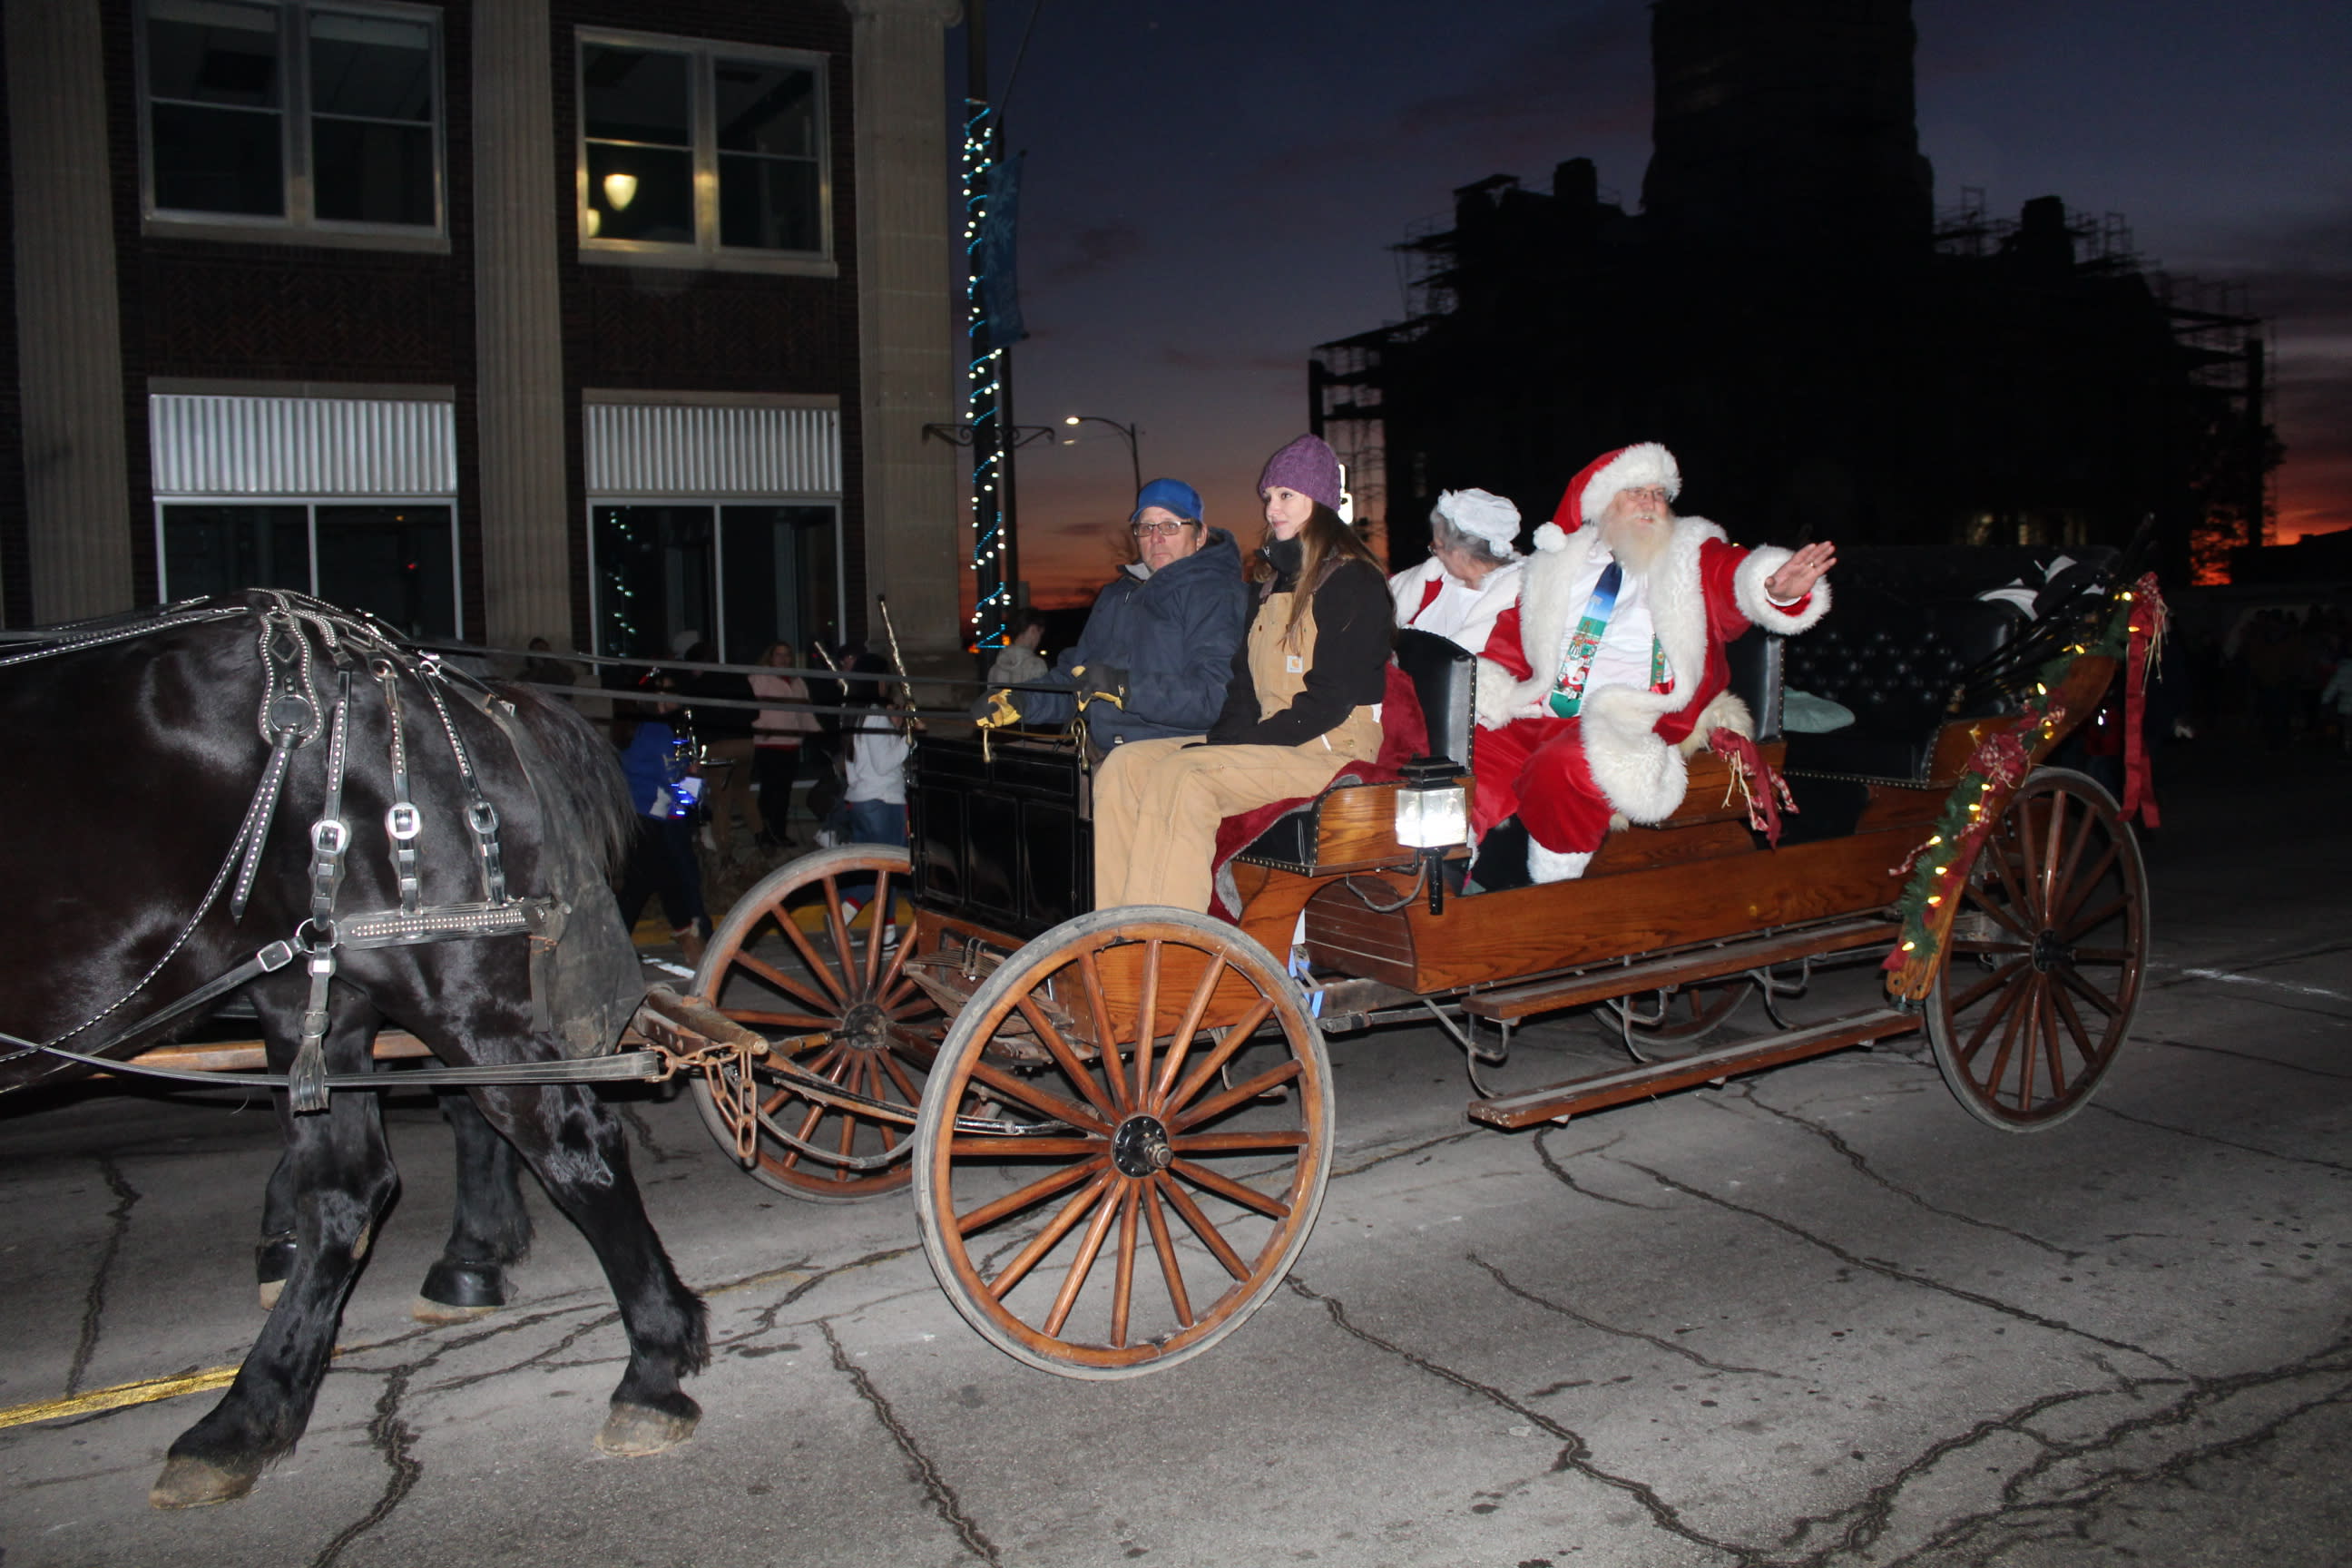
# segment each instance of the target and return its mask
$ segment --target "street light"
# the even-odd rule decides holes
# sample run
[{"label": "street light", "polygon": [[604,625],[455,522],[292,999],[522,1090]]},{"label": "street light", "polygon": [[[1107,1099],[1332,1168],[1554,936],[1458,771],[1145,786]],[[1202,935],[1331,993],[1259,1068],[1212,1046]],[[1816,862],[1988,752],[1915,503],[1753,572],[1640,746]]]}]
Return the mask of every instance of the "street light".
[{"label": "street light", "polygon": [[[1138,439],[1139,432],[1137,426],[1101,416],[1070,415],[1064,419],[1065,426],[1075,427],[1084,422],[1102,423],[1120,434],[1129,447],[1135,491],[1139,492],[1142,489]],[[1075,444],[1075,437],[1065,437],[1065,444]]]}]

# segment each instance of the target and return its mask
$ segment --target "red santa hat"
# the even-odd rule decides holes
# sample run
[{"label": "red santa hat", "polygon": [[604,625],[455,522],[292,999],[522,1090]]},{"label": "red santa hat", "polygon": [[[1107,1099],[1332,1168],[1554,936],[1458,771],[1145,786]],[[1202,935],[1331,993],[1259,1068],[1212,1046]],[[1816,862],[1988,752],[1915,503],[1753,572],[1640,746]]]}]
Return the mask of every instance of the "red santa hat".
[{"label": "red santa hat", "polygon": [[1670,500],[1679,496],[1681,479],[1675,457],[1661,444],[1647,441],[1612,451],[1591,461],[1568,486],[1550,522],[1538,529],[1533,542],[1538,550],[1556,551],[1564,548],[1568,535],[1586,524],[1598,521],[1616,496],[1625,489],[1654,485],[1663,488]]}]

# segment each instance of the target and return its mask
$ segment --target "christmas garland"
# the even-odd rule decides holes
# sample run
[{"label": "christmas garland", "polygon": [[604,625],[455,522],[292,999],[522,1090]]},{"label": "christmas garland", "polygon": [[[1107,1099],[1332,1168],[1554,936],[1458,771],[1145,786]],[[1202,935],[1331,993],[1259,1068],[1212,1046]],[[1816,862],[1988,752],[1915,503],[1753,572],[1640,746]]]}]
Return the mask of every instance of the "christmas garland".
[{"label": "christmas garland", "polygon": [[[1965,878],[2011,792],[2025,780],[2040,751],[2054,742],[2070,715],[2060,696],[2077,663],[2086,658],[2129,660],[2127,732],[2137,741],[2144,674],[2155,658],[2168,614],[2152,573],[2116,595],[2095,638],[2070,646],[2034,672],[2019,717],[1981,738],[1956,782],[1930,836],[1894,872],[1910,878],[1894,907],[1901,921],[1899,939],[1882,967],[1897,976],[1887,984],[1896,996],[1924,997]],[[2146,780],[2145,760],[2136,756],[2126,764],[2136,781]],[[2154,823],[2152,795],[2130,803]],[[2094,710],[2105,690],[2088,696]]]}]

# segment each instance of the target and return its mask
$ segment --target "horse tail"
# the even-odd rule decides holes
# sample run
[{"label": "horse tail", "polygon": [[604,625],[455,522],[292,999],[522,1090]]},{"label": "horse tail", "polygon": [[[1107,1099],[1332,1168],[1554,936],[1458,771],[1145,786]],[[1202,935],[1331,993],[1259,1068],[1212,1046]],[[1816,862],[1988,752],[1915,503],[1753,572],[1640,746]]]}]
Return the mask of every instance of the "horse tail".
[{"label": "horse tail", "polygon": [[570,705],[519,683],[492,681],[493,690],[513,706],[516,721],[548,761],[547,777],[533,779],[550,812],[565,814],[580,824],[593,857],[608,875],[620,865],[635,826],[633,804],[614,748],[593,724]]}]

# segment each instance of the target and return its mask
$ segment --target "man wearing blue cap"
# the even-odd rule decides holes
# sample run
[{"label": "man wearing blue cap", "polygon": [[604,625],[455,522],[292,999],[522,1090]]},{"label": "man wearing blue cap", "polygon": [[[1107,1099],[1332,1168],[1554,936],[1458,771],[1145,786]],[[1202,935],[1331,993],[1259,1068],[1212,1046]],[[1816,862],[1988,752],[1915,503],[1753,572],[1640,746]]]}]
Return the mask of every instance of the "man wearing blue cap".
[{"label": "man wearing blue cap", "polygon": [[1206,526],[1198,492],[1179,479],[1152,479],[1140,489],[1129,525],[1136,558],[1099,594],[1078,643],[1060,656],[1047,687],[992,694],[978,706],[998,721],[1041,727],[1067,721],[1084,696],[1087,734],[1098,755],[1139,739],[1203,735],[1220,712],[1249,613],[1238,548],[1229,531]]}]

